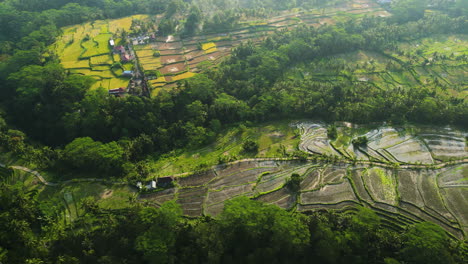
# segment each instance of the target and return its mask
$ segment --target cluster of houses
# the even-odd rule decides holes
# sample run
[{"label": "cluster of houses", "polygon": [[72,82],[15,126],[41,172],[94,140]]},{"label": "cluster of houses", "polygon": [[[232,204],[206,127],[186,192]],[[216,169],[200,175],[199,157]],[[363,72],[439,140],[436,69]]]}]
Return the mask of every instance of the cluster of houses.
[{"label": "cluster of houses", "polygon": [[156,39],[156,35],[154,33],[148,36],[146,35],[144,36],[140,36],[132,38],[131,39],[133,45],[141,45],[149,43],[150,41],[154,41]]},{"label": "cluster of houses", "polygon": [[162,178],[158,178],[149,182],[145,185],[144,186],[142,182],[137,182],[137,184],[136,185],[139,190],[145,190],[149,191],[150,190],[154,190],[158,188],[165,188],[172,187],[173,185],[174,178],[172,177],[160,177]]},{"label": "cluster of houses", "polygon": [[121,61],[125,63],[126,62],[128,62],[134,59],[130,52],[127,51],[123,45],[119,45],[119,46],[114,47],[114,53],[119,54],[120,54]]},{"label": "cluster of houses", "polygon": [[121,60],[123,63],[128,62],[134,59],[130,52],[127,51],[123,45],[115,46],[115,42],[113,39],[109,39],[109,44],[113,49],[114,54],[120,54]]}]

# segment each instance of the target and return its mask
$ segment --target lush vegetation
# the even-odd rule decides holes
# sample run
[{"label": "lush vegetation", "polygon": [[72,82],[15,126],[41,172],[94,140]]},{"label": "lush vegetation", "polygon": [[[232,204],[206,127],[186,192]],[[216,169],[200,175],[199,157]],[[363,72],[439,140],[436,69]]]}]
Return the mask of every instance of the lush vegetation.
[{"label": "lush vegetation", "polygon": [[21,184],[9,186],[2,183],[0,204],[2,208],[0,215],[1,223],[0,261],[7,263],[222,263],[255,263],[269,261],[276,263],[309,263],[314,260],[323,263],[397,263],[402,260],[411,263],[462,263],[464,259],[463,245],[451,241],[440,227],[429,223],[423,223],[410,226],[404,233],[396,232],[382,225],[379,217],[371,210],[362,208],[354,213],[315,213],[309,216],[288,212],[272,205],[266,205],[244,198],[238,198],[226,203],[226,207],[216,220],[211,218],[190,219],[184,218],[181,210],[175,202],[169,202],[156,209],[135,204],[124,210],[106,210],[90,200],[86,200],[78,206],[84,211],[72,224],[64,225],[54,208],[40,204],[34,192],[25,192]]},{"label": "lush vegetation", "polygon": [[[308,154],[294,152],[297,142],[289,129],[284,140],[276,140],[248,128],[249,124],[280,119],[302,118],[365,123],[386,121],[395,124],[411,122],[433,125],[457,125],[467,128],[468,104],[466,97],[466,36],[468,32],[467,9],[463,1],[431,1],[431,11],[426,11],[428,0],[401,0],[387,7],[394,15],[390,17],[349,16],[318,27],[304,26],[289,30],[277,30],[259,43],[241,43],[223,63],[195,75],[191,74],[176,79],[177,89],[162,91],[152,98],[141,96],[113,97],[104,88],[90,89],[97,81],[90,76],[91,70],[63,66],[63,54],[57,54],[50,47],[62,33],[61,27],[83,23],[94,28],[94,21],[140,14],[160,15],[148,23],[158,23],[158,35],[175,34],[182,38],[243,28],[242,18],[267,18],[295,8],[302,11],[315,7],[325,8],[345,1],[304,0],[300,1],[158,0],[55,1],[45,0],[0,0],[0,150],[18,158],[23,165],[46,172],[48,176],[60,181],[78,177],[119,180],[133,183],[147,178],[163,163],[178,155],[181,149],[189,150],[212,143],[200,164],[189,164],[192,160],[181,158],[179,168],[166,170],[171,172],[188,169],[202,170],[214,164],[230,162],[240,157],[266,156],[296,157],[305,162]],[[56,195],[25,186],[21,177],[11,170],[0,167],[0,262],[5,263],[272,263],[395,263],[463,263],[467,262],[466,245],[450,238],[444,230],[434,224],[421,223],[394,230],[369,209],[360,208],[352,213],[319,212],[308,215],[287,211],[242,197],[228,201],[218,217],[185,218],[174,201],[155,207],[137,203],[129,190],[121,191],[119,199],[96,203],[94,199],[75,199],[72,191]],[[95,36],[83,35],[75,44],[73,40],[63,44],[78,51],[68,62],[77,63],[82,58],[105,78],[112,79],[128,66],[107,55],[109,23]],[[337,150],[352,143],[363,150],[368,142],[367,137],[345,138],[333,126],[324,130]],[[447,52],[426,40],[442,33],[454,43]],[[300,174],[288,174],[287,192],[299,193],[302,178]],[[358,53],[376,57],[363,65],[352,59]],[[213,143],[219,133],[238,130],[231,138]],[[207,53],[217,49],[209,41],[198,46]],[[153,60],[158,60],[161,55],[150,50],[139,50]],[[137,35],[149,26],[141,21],[132,34]],[[391,181],[385,175],[375,172],[383,184]],[[286,149],[283,142],[294,146],[294,150]],[[200,156],[194,152],[190,158]]]}]

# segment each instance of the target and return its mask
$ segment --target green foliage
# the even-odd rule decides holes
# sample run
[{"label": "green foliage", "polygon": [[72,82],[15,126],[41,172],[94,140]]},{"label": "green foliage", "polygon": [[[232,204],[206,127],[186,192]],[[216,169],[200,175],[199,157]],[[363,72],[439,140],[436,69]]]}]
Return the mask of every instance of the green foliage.
[{"label": "green foliage", "polygon": [[300,186],[302,179],[302,178],[299,174],[295,173],[293,173],[289,179],[288,179],[286,184],[288,189],[295,193],[299,191],[300,190]]},{"label": "green foliage", "polygon": [[404,240],[404,248],[400,251],[404,260],[410,263],[454,263],[454,260],[449,251],[449,240],[447,235],[442,228],[432,223],[426,222],[415,224],[405,235]]},{"label": "green foliage", "polygon": [[124,150],[116,142],[112,142],[104,144],[87,137],[83,138],[78,138],[74,140],[65,147],[63,153],[63,160],[71,167],[90,171],[97,170],[104,173],[121,173],[121,168],[123,161]]},{"label": "green foliage", "polygon": [[139,215],[141,221],[145,224],[150,225],[149,229],[144,231],[142,235],[138,236],[135,241],[136,245],[136,249],[142,253],[147,263],[171,263],[175,257],[174,253],[176,240],[177,239],[176,230],[179,222],[181,221],[182,211],[179,205],[174,202],[166,202],[160,209],[148,208],[144,208]]},{"label": "green foliage", "polygon": [[254,153],[258,152],[258,150],[259,146],[257,142],[249,139],[244,142],[242,146],[243,150],[248,153]]},{"label": "green foliage", "polygon": [[366,146],[368,142],[368,138],[365,136],[360,136],[352,140],[352,144],[355,146],[359,146],[361,147]]},{"label": "green foliage", "polygon": [[400,23],[409,21],[418,20],[424,16],[424,12],[428,4],[428,0],[401,0],[397,1],[392,1],[392,11],[394,14],[394,19]]},{"label": "green foliage", "polygon": [[121,63],[120,62],[116,62],[112,64],[111,69],[122,69],[123,67]]},{"label": "green foliage", "polygon": [[[248,260],[255,261],[266,261],[271,260],[282,261],[292,256],[291,254],[301,252],[304,247],[309,241],[309,232],[305,224],[300,217],[291,214],[273,205],[265,205],[247,198],[241,197],[226,202],[225,207],[219,218],[221,229],[220,233],[224,235],[223,243],[226,256],[223,257],[230,257],[236,259],[240,262]],[[269,254],[264,254],[264,252],[269,252]]]},{"label": "green foliage", "polygon": [[303,151],[297,150],[293,152],[293,157],[297,158],[302,161],[306,161],[309,156],[309,154]]},{"label": "green foliage", "polygon": [[333,140],[337,138],[337,130],[335,125],[332,125],[327,128],[327,135],[329,139]]}]

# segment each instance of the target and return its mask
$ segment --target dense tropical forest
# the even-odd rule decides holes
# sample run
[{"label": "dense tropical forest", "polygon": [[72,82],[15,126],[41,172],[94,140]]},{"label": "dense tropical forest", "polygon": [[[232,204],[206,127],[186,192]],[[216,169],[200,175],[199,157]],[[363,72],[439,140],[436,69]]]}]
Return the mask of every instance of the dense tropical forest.
[{"label": "dense tropical forest", "polygon": [[[422,126],[468,128],[467,73],[468,4],[463,0],[398,0],[393,1],[313,0],[276,0],[260,1],[238,0],[61,0],[2,0],[0,4],[0,190],[0,263],[349,263],[466,263],[468,255],[467,243],[438,225],[422,220],[393,225],[382,215],[360,205],[349,210],[296,212],[244,197],[227,200],[218,216],[187,217],[186,210],[172,199],[165,203],[153,203],[117,188],[112,193],[124,193],[115,204],[99,204],[88,189],[82,188],[90,197],[75,199],[76,192],[56,190],[53,182],[63,182],[64,188],[74,189],[73,184],[91,178],[104,184],[134,185],[166,170],[173,173],[205,172],[213,165],[231,162],[244,158],[272,157],[326,163],[360,161],[358,154],[349,154],[341,144],[365,151],[368,140],[366,136],[344,140],[344,128],[328,127],[325,133],[338,155],[298,148],[299,134],[287,125],[278,137],[268,130],[270,138],[288,138],[278,143],[261,140],[265,122],[284,122],[288,120],[318,120],[332,124],[342,121],[364,125],[384,122],[392,126]],[[201,52],[213,49],[213,41],[202,43],[201,36],[216,34],[237,44],[217,62],[196,62],[197,72],[177,81],[160,70],[141,70],[145,80],[165,78],[168,84],[154,93],[137,92],[126,96],[113,96],[92,76],[75,72],[64,65],[64,55],[55,50],[57,39],[73,31],[74,25],[106,21],[143,14],[147,20],[130,20],[129,32],[118,29],[118,39],[124,42],[150,31],[163,39],[180,38]],[[366,162],[399,168],[402,164],[418,170],[426,164],[373,155]],[[433,158],[439,163],[423,169],[434,169],[466,163],[466,132],[461,140],[461,158]],[[378,16],[365,14],[347,15],[340,7],[359,3],[392,15]],[[280,186],[290,194],[297,194],[304,184],[300,175],[288,174],[288,180]],[[292,11],[294,26],[271,30],[266,22],[269,18],[287,16]],[[112,72],[127,70],[124,62],[102,66],[99,61],[94,68]],[[84,34],[83,40],[67,39],[65,46],[90,47],[91,36]],[[235,31],[261,36],[236,42]],[[312,18],[310,24],[297,22],[311,13],[328,24]],[[189,156],[177,170],[168,170],[184,155]],[[40,171],[46,179],[40,178],[25,172],[30,169]],[[150,50],[152,60],[166,55]],[[450,49],[438,48],[440,42],[453,44]],[[455,229],[463,235],[466,227],[457,223]],[[152,64],[139,58],[138,67]],[[104,27],[99,34],[111,34]],[[156,189],[167,192],[169,185]],[[144,52],[135,48],[136,57]],[[461,173],[466,180],[466,166]],[[460,214],[467,215],[465,206]],[[274,151],[265,145],[275,145]]]}]

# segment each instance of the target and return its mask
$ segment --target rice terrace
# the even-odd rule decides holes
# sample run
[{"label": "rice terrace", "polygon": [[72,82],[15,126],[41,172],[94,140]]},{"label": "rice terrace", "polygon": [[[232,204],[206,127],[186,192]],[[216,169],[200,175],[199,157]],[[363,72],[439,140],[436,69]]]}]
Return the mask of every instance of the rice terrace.
[{"label": "rice terrace", "polygon": [[[344,3],[337,6],[330,5],[320,9],[313,9],[309,11],[286,11],[268,19],[251,21],[247,20],[241,22],[240,27],[234,30],[220,33],[195,36],[182,39],[176,36],[157,36],[157,25],[161,18],[144,15],[137,15],[115,20],[99,21],[63,28],[63,34],[57,42],[50,47],[52,52],[57,53],[63,66],[72,73],[91,76],[97,80],[92,88],[102,87],[109,90],[116,89],[120,87],[137,88],[129,84],[130,78],[136,80],[136,86],[140,86],[136,93],[143,89],[155,96],[162,90],[167,90],[175,87],[177,82],[192,77],[198,72],[214,66],[230,54],[231,50],[242,43],[261,41],[278,30],[291,29],[301,25],[318,26],[335,23],[346,17],[357,17],[365,15],[373,15],[385,17],[391,15],[373,1],[357,0]],[[133,76],[122,76],[124,70],[139,72]],[[125,40],[124,34],[129,34],[133,36],[130,40]],[[140,84],[140,79],[147,81],[146,85]]]},{"label": "rice terrace", "polygon": [[[303,151],[331,158],[317,161],[279,158],[262,158],[238,161],[223,165],[216,165],[211,169],[188,176],[175,177],[176,187],[152,194],[143,195],[139,198],[158,204],[171,200],[175,200],[182,205],[185,215],[198,216],[202,214],[215,215],[220,213],[226,200],[243,195],[290,210],[306,211],[321,209],[333,209],[342,210],[351,209],[358,204],[364,204],[374,209],[386,219],[387,224],[397,229],[405,223],[424,220],[437,223],[457,238],[465,238],[468,230],[468,213],[465,209],[468,190],[466,183],[468,155],[466,140],[467,133],[449,128],[437,129],[426,127],[411,127],[403,128],[377,127],[373,129],[347,124],[338,125],[338,137],[332,141],[327,140],[327,130],[322,123],[300,122],[296,125],[302,138],[298,147]],[[287,188],[287,181],[295,172],[302,177],[299,191],[293,192]],[[363,148],[352,144],[351,140],[362,134],[368,135],[369,141],[367,147]]]}]

